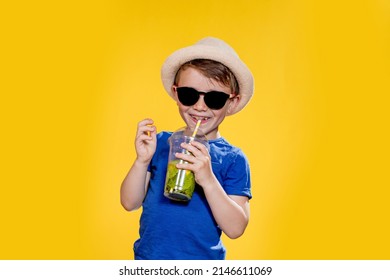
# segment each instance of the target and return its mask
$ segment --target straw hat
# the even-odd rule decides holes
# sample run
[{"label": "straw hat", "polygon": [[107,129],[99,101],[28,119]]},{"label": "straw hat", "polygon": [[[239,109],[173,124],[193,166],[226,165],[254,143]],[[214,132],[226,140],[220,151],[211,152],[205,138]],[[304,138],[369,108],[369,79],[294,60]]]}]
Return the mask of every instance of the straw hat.
[{"label": "straw hat", "polygon": [[253,94],[254,86],[253,76],[248,68],[233,49],[223,41],[219,39],[211,37],[206,37],[195,44],[178,50],[169,56],[164,63],[161,70],[162,83],[163,83],[165,89],[171,97],[173,97],[172,88],[176,74],[181,65],[194,59],[210,59],[222,63],[230,69],[237,79],[239,86],[239,94],[242,96],[234,111],[230,112],[230,115],[234,114],[243,109],[250,100]]}]

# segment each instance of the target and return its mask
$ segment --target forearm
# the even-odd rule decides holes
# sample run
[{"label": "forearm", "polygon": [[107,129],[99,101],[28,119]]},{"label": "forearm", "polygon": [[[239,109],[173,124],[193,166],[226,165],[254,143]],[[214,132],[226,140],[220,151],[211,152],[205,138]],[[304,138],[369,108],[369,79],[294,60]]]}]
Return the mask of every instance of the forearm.
[{"label": "forearm", "polygon": [[212,211],[214,217],[216,221],[221,229],[228,237],[233,239],[237,238],[243,234],[245,230],[249,220],[249,204],[246,197],[235,196],[236,201],[226,194],[219,182],[214,178],[211,183],[204,187],[204,191],[208,202]]},{"label": "forearm", "polygon": [[130,211],[138,209],[142,205],[146,192],[147,184],[149,180],[149,174],[147,170],[149,164],[140,162],[136,160],[135,161],[121,185],[121,190],[120,194],[122,207],[123,206],[126,210]]}]

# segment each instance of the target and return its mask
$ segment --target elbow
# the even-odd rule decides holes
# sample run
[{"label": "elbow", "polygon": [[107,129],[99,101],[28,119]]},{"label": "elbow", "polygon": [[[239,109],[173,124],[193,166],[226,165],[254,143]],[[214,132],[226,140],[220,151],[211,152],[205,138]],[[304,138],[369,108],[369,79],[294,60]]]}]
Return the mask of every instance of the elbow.
[{"label": "elbow", "polygon": [[120,196],[120,202],[123,208],[127,211],[133,211],[138,209],[142,206],[143,200],[143,199],[137,196],[132,195],[121,191]]},{"label": "elbow", "polygon": [[243,235],[243,234],[245,230],[245,229],[241,230],[238,230],[227,232],[224,233],[231,239],[236,239]]},{"label": "elbow", "polygon": [[133,211],[139,209],[141,206],[141,204],[129,201],[121,200],[121,204],[123,208],[127,211]]},{"label": "elbow", "polygon": [[244,233],[248,223],[247,220],[242,226],[238,227],[225,231],[224,232],[228,238],[229,237],[231,239],[236,239],[242,236]]}]

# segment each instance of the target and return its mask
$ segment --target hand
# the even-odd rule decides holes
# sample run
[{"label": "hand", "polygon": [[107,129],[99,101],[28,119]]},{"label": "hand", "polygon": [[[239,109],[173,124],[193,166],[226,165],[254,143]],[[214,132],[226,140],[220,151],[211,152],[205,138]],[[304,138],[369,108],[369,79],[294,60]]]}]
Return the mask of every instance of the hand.
[{"label": "hand", "polygon": [[137,160],[142,163],[148,164],[152,158],[155,152],[157,143],[156,136],[156,128],[152,119],[144,119],[138,123],[137,131],[135,141],[135,147],[137,155]]},{"label": "hand", "polygon": [[196,182],[202,187],[207,186],[210,181],[215,179],[214,172],[213,174],[211,163],[211,158],[207,149],[206,146],[201,143],[194,140],[190,144],[186,143],[182,143],[181,147],[185,149],[191,153],[177,153],[176,156],[177,158],[182,159],[190,164],[185,163],[176,165],[177,168],[182,169],[190,170],[194,173]]}]

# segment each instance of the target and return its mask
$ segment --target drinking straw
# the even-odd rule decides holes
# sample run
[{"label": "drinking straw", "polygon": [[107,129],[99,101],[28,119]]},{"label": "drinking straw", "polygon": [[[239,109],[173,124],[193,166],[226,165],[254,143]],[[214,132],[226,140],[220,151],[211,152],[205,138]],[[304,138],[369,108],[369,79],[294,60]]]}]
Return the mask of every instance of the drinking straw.
[{"label": "drinking straw", "polygon": [[[186,175],[186,171],[182,169],[179,169],[178,172],[175,185],[178,186],[176,185],[182,186]],[[199,118],[196,125],[191,138],[194,138],[196,135],[198,130],[201,123],[201,121]],[[181,164],[184,163],[188,163],[182,159],[180,159],[179,163]],[[184,154],[190,154],[190,152],[188,150],[184,150]],[[190,139],[190,143],[191,143],[193,139]],[[171,192],[173,191],[173,187],[170,191]]]},{"label": "drinking straw", "polygon": [[[199,120],[198,120],[192,135],[189,141],[189,143],[191,143],[195,137],[200,126],[201,122],[200,118]],[[189,151],[187,150],[184,151],[185,154],[189,154]],[[185,161],[181,160],[180,159],[180,163],[182,163]]]},{"label": "drinking straw", "polygon": [[201,124],[201,120],[199,119],[197,122],[197,123],[193,132],[192,137],[195,137],[199,128],[200,124]]}]

